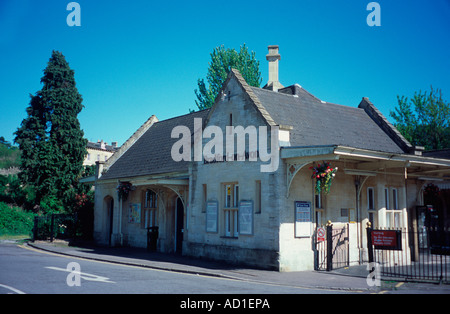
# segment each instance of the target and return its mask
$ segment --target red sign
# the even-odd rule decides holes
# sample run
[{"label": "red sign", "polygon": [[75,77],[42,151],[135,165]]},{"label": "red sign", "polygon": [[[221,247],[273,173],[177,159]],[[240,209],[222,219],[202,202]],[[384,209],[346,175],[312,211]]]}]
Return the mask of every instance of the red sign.
[{"label": "red sign", "polygon": [[397,230],[372,230],[371,234],[372,240],[372,245],[377,249],[382,249],[401,250],[401,231]]},{"label": "red sign", "polygon": [[317,242],[320,242],[325,241],[325,237],[326,233],[325,228],[321,227],[320,226],[317,230]]}]

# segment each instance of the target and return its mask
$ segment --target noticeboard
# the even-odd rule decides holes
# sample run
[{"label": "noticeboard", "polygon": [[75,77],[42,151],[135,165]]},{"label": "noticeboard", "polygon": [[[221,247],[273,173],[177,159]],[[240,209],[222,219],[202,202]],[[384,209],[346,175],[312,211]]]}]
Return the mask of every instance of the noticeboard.
[{"label": "noticeboard", "polygon": [[239,206],[239,234],[244,235],[252,235],[253,233],[253,201],[240,201]]},{"label": "noticeboard", "polygon": [[401,234],[401,230],[372,230],[371,232],[372,244],[375,249],[382,250],[402,250],[402,245],[401,240],[402,236]]},{"label": "noticeboard", "polygon": [[295,201],[295,237],[307,237],[311,236],[311,202],[301,201]]},{"label": "noticeboard", "polygon": [[217,233],[218,231],[218,202],[216,201],[207,201],[206,206],[206,232]]}]

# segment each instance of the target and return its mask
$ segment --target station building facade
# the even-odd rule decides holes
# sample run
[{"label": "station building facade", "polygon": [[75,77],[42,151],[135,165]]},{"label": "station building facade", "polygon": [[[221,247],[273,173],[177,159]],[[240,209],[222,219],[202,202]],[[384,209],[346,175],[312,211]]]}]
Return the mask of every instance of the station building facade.
[{"label": "station building facade", "polygon": [[[322,101],[297,84],[285,87],[278,81],[278,46],[269,46],[269,82],[262,88],[248,86],[238,70],[231,70],[212,108],[160,121],[154,116],[150,117],[107,162],[98,162],[95,190],[95,212],[94,235],[96,242],[103,245],[147,247],[147,228],[158,227],[157,251],[175,253],[282,271],[313,270],[316,264],[316,228],[330,221],[336,226],[344,225],[348,228],[349,264],[367,262],[367,242],[365,229],[368,221],[376,228],[413,228],[416,224],[416,205],[423,205],[423,190],[427,183],[449,181],[450,159],[423,156],[421,147],[413,147],[366,97],[356,108]],[[314,170],[325,166],[334,170],[329,191],[317,191]]]}]

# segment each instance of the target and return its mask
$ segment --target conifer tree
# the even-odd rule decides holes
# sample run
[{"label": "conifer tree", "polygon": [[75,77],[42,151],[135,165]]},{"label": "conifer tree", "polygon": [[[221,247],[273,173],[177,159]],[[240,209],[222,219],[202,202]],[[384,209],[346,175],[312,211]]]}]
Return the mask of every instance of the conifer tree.
[{"label": "conifer tree", "polygon": [[36,205],[46,205],[43,207],[55,210],[61,209],[63,204],[73,196],[73,190],[82,171],[84,158],[87,152],[86,148],[87,140],[83,138],[84,134],[80,127],[78,116],[82,109],[82,97],[77,90],[73,71],[63,55],[57,51],[53,51],[41,81],[43,88],[34,95],[30,95],[31,99],[27,112],[27,117],[23,120],[21,125],[15,133],[15,140],[22,152],[20,178],[23,184],[32,186],[36,193]]}]

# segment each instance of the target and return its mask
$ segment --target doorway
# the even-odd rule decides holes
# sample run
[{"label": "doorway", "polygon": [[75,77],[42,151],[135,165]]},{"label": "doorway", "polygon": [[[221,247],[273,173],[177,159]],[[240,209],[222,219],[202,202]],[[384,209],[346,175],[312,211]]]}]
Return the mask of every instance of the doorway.
[{"label": "doorway", "polygon": [[114,200],[113,197],[107,196],[104,200],[105,208],[105,212],[106,216],[104,221],[106,242],[110,247],[112,243],[113,223],[114,204]]},{"label": "doorway", "polygon": [[184,230],[184,206],[182,201],[178,196],[176,203],[175,228],[176,226],[175,237],[175,253],[181,255],[182,253],[183,236]]}]

